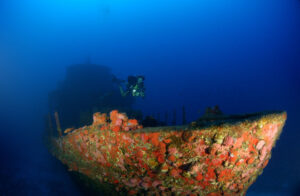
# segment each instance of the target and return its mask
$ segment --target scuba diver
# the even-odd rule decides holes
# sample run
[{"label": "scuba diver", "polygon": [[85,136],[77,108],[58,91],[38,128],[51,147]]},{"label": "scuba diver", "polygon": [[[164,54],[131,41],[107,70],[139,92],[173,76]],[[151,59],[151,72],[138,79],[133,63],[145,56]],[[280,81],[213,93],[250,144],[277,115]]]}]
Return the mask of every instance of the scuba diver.
[{"label": "scuba diver", "polygon": [[123,97],[129,95],[134,96],[132,97],[137,97],[139,96],[144,98],[145,94],[145,90],[144,83],[145,77],[143,76],[128,76],[128,78],[126,86],[126,88],[125,92],[120,84],[120,90],[121,94]]}]

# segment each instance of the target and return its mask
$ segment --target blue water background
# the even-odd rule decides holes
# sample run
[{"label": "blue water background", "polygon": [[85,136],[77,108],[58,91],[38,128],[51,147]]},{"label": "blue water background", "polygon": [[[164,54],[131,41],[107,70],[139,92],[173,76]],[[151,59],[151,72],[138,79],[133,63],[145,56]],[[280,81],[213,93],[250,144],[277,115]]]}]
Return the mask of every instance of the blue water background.
[{"label": "blue water background", "polygon": [[137,100],[135,107],[143,110],[144,114],[178,110],[185,105],[188,121],[194,120],[202,114],[207,106],[219,105],[225,114],[244,113],[268,110],[287,110],[288,119],[280,139],[273,151],[272,158],[263,173],[249,190],[247,195],[300,195],[300,149],[299,145],[300,131],[298,126],[300,103],[300,1],[296,0],[136,0],[11,0],[1,0],[0,5],[0,163],[0,195],[81,195],[80,190],[60,163],[49,155],[41,140],[44,129],[44,116],[47,112],[47,100],[48,92],[55,89],[58,82],[64,79],[66,67],[71,64],[84,63],[89,59],[94,63],[109,66],[114,74],[124,79],[130,74],[143,74],[146,78],[146,98]]}]

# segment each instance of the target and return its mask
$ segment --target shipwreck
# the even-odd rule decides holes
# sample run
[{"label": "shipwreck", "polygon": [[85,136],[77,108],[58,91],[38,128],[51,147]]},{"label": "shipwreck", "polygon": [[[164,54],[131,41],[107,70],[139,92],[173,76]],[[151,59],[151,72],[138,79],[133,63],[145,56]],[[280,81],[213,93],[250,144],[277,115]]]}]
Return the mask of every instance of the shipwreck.
[{"label": "shipwreck", "polygon": [[92,125],[74,129],[65,129],[65,135],[57,137],[51,137],[49,146],[51,153],[87,184],[95,190],[107,195],[197,195],[218,196],[245,195],[248,188],[262,172],[271,158],[271,151],[280,135],[287,117],[286,112],[265,112],[242,115],[228,115],[204,116],[191,124],[183,126],[150,127],[144,128],[134,119],[128,119],[125,113],[120,113],[115,109],[108,114],[102,113],[94,113]]}]

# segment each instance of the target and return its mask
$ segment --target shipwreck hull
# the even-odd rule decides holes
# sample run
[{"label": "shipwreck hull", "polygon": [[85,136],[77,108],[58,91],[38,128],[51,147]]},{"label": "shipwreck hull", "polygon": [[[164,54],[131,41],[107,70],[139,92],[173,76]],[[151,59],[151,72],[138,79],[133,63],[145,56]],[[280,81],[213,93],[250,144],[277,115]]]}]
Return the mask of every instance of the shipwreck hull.
[{"label": "shipwreck hull", "polygon": [[[271,156],[271,151],[283,128],[286,118],[286,112],[270,112],[253,114],[222,117],[218,119],[203,119],[193,123],[189,126],[172,127],[141,128],[136,125],[136,129],[128,128],[129,124],[127,119],[121,118],[123,123],[111,117],[109,124],[105,116],[95,115],[93,125],[77,129],[60,138],[51,138],[51,153],[65,164],[70,170],[75,172],[90,183],[95,185],[96,189],[109,195],[214,195],[245,195],[247,190],[268,163]],[[126,120],[127,126],[123,127]]]}]

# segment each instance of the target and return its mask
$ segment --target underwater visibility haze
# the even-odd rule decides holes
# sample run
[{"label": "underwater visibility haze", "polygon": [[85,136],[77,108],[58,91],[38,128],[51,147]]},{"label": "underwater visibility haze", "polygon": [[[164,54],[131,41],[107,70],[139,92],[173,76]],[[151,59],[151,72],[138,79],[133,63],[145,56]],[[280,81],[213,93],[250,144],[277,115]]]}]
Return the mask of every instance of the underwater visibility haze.
[{"label": "underwater visibility haze", "polygon": [[[299,145],[300,75],[300,1],[296,0],[160,0],[43,0],[1,0],[0,6],[0,195],[87,195],[92,193],[77,176],[76,171],[87,176],[94,176],[94,170],[88,170],[90,161],[101,162],[99,180],[114,183],[122,194],[126,190],[131,194],[150,192],[160,194],[174,192],[194,196],[199,189],[192,190],[192,185],[203,187],[202,195],[213,195],[218,188],[224,196],[228,189],[230,195],[300,195],[300,149]],[[116,146],[118,153],[106,155],[113,160],[117,157],[123,181],[104,177],[111,174],[111,170],[102,172],[101,168],[111,167],[108,157],[102,157],[109,149],[93,152],[93,157],[84,151],[90,148],[88,142],[98,145],[103,137],[102,146]],[[127,160],[128,156],[131,161],[137,159],[147,169],[141,173],[134,171]],[[240,179],[236,178],[238,171],[237,167],[250,169]],[[250,187],[246,192],[243,187],[238,184],[248,181]],[[192,150],[201,154],[200,158],[191,154],[183,154]],[[150,180],[160,173],[161,180]],[[135,177],[145,174],[149,175],[141,180]],[[100,196],[108,193],[104,191],[97,192]],[[129,141],[134,150],[126,146]],[[264,166],[263,173],[255,179]],[[182,129],[190,132],[179,133]],[[218,159],[223,154],[222,162]]]}]

